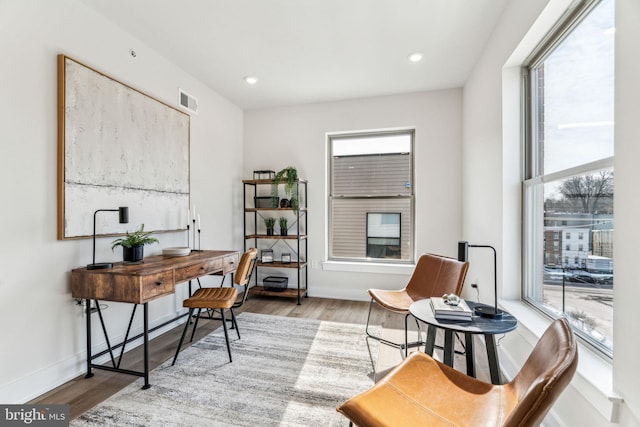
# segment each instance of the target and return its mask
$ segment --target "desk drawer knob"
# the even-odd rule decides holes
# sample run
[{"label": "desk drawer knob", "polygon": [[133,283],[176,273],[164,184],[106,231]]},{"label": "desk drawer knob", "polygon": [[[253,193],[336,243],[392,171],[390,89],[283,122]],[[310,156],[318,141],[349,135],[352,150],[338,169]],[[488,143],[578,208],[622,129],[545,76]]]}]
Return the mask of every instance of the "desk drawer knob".
[{"label": "desk drawer knob", "polygon": [[156,281],[156,286],[158,286],[162,285],[162,282],[160,281]]}]

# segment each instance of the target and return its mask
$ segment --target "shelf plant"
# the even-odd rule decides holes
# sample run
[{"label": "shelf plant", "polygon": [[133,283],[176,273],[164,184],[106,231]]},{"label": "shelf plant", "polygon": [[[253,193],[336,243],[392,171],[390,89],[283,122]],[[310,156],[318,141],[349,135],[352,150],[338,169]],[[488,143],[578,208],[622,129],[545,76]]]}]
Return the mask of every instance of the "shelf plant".
[{"label": "shelf plant", "polygon": [[267,230],[267,235],[273,235],[274,233],[274,229],[276,221],[276,219],[272,217],[267,217],[263,219]]},{"label": "shelf plant", "polygon": [[280,233],[282,236],[286,236],[288,233],[288,226],[287,228],[288,223],[288,219],[285,217],[280,217],[279,219]]},{"label": "shelf plant", "polygon": [[288,166],[275,174],[271,191],[272,198],[278,199],[278,184],[284,183],[284,191],[287,196],[290,197],[290,205],[294,210],[298,210],[298,201],[297,197],[298,189],[298,175],[296,167]]}]

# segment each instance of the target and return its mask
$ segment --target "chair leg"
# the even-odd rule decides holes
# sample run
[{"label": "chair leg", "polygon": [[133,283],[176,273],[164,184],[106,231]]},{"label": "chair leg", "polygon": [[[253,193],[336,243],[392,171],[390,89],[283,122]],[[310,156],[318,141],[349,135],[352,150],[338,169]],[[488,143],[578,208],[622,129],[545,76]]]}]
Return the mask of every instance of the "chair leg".
[{"label": "chair leg", "polygon": [[177,358],[179,353],[190,322],[191,316],[193,312],[193,308],[189,309],[189,314],[186,322],[185,323],[185,327],[182,333],[172,364],[172,366],[175,365]]},{"label": "chair leg", "polygon": [[227,348],[230,361],[232,363],[232,359],[230,345],[228,334],[228,330],[224,313],[224,309],[220,309],[222,321],[224,331]]},{"label": "chair leg", "polygon": [[202,309],[200,308],[198,308],[198,310],[194,324],[190,340],[192,343],[195,333],[198,323],[200,315]]},{"label": "chair leg", "polygon": [[232,324],[231,329],[235,329],[237,333],[238,337],[238,339],[241,339],[239,329],[237,325],[237,322],[236,317],[234,313],[233,308],[230,308],[230,310],[232,318]]},{"label": "chair leg", "polygon": [[373,297],[370,301],[370,305],[368,315],[367,322],[365,328],[366,335],[371,338],[375,339],[386,344],[396,348],[402,348],[402,345],[397,343],[392,342],[384,339],[378,336],[373,335],[369,332],[368,328],[369,326],[372,309],[374,302]]},{"label": "chair leg", "polygon": [[392,347],[401,349],[411,347],[415,347],[424,344],[421,340],[420,332],[418,336],[418,341],[410,343],[408,343],[407,334],[407,318],[409,314],[406,315],[405,320],[405,343],[398,343],[390,341],[378,336],[373,335],[368,331],[372,309],[374,302],[373,297],[370,302],[369,312],[365,329],[366,335],[371,338],[375,339],[383,343]]}]

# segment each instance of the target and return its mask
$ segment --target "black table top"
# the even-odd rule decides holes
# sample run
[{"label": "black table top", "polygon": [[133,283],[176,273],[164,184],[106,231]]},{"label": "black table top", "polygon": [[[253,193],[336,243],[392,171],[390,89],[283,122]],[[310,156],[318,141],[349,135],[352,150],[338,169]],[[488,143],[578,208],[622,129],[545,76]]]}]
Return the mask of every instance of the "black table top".
[{"label": "black table top", "polygon": [[[452,330],[458,332],[476,334],[492,335],[505,333],[514,330],[517,326],[517,319],[512,315],[505,311],[502,317],[497,319],[482,317],[474,314],[470,321],[448,320],[441,320],[435,319],[434,314],[429,299],[424,299],[411,304],[409,311],[415,318],[426,323],[440,328]],[[479,304],[472,301],[465,300],[472,310]]]}]

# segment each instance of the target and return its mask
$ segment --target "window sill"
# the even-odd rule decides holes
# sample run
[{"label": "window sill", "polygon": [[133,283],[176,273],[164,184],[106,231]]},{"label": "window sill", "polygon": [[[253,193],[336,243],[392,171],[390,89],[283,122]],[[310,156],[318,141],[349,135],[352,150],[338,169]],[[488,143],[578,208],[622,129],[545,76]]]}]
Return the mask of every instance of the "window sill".
[{"label": "window sill", "polygon": [[412,274],[415,268],[415,264],[396,264],[376,263],[354,262],[326,261],[321,263],[322,269],[328,271],[356,272],[361,273],[395,274],[401,274],[408,275]]},{"label": "window sill", "polygon": [[[623,402],[621,398],[613,392],[613,375],[611,362],[607,360],[585,345],[578,341],[579,353],[579,362],[577,370],[571,384],[579,394],[594,407],[604,418],[613,423],[617,422],[619,405]],[[516,331],[533,347],[549,325],[551,320],[537,312],[521,301],[505,300],[500,300],[499,305],[517,318],[519,325]],[[518,368],[511,366],[510,372],[505,372],[509,377],[513,377]]]}]

